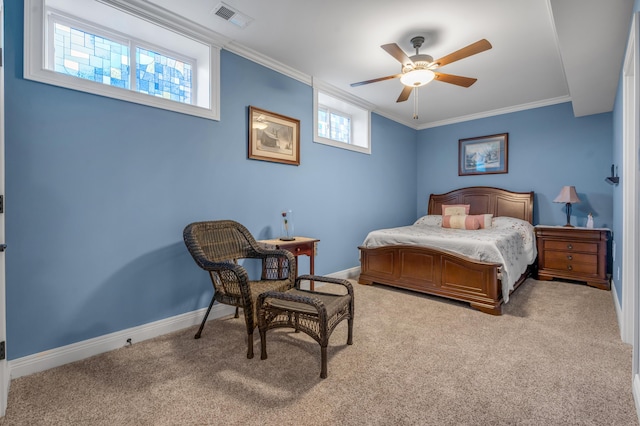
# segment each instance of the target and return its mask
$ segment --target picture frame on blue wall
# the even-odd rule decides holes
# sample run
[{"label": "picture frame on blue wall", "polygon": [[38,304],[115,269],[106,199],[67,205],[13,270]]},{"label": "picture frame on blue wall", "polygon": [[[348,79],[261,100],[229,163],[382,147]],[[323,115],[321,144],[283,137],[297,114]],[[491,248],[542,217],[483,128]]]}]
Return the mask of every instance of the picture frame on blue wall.
[{"label": "picture frame on blue wall", "polygon": [[461,139],[459,141],[459,176],[508,173],[508,133]]},{"label": "picture frame on blue wall", "polygon": [[249,138],[248,157],[251,159],[281,163],[299,166],[300,162],[300,120],[255,107],[249,105]]}]

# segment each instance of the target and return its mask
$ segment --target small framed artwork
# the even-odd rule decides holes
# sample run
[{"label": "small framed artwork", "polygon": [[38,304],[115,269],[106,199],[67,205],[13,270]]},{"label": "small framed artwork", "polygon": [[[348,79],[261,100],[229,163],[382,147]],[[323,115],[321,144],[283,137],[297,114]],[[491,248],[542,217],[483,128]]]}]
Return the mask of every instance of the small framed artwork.
[{"label": "small framed artwork", "polygon": [[300,165],[300,122],[299,120],[250,106],[249,109],[249,140],[248,157],[252,159],[296,165]]},{"label": "small framed artwork", "polygon": [[508,133],[499,134],[459,140],[459,176],[472,175],[508,173]]}]

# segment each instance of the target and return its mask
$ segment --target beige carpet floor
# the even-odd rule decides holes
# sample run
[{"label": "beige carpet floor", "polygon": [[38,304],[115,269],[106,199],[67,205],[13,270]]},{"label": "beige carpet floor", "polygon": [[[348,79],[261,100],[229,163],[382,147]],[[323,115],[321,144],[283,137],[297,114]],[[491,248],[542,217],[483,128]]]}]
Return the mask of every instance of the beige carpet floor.
[{"label": "beige carpet floor", "polygon": [[631,347],[620,341],[611,293],[578,284],[529,280],[515,292],[500,318],[481,313],[463,304],[381,286],[362,286],[354,283],[356,310],[353,346],[346,346],[346,322],[340,324],[333,334],[329,349],[329,377],[323,380],[319,378],[319,346],[305,335],[284,329],[270,331],[268,341],[269,359],[260,361],[258,332],[255,341],[256,358],[247,360],[243,319],[225,318],[208,322],[201,340],[193,340],[196,327],[132,345],[82,361],[14,380],[11,385],[7,414],[0,425],[510,425],[638,425],[631,389]]}]

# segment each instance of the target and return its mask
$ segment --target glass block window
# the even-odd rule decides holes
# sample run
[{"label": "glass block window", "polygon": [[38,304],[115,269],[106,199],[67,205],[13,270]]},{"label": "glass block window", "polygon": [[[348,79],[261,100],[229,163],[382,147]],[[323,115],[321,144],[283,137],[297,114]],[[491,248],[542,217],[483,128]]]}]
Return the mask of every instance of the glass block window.
[{"label": "glass block window", "polygon": [[135,91],[140,93],[186,104],[194,104],[195,84],[194,71],[196,60],[177,59],[179,55],[161,51],[131,37],[103,29],[92,23],[79,21],[68,17],[51,14],[49,26],[53,41],[53,48],[49,60],[49,68],[56,72],[111,86]]},{"label": "glass block window", "polygon": [[193,68],[192,64],[147,49],[136,48],[136,85],[139,92],[157,96],[176,101],[186,103],[192,103],[192,72]]},{"label": "glass block window", "polygon": [[318,136],[347,144],[351,143],[351,117],[344,113],[332,110],[325,106],[318,106]]},{"label": "glass block window", "polygon": [[88,33],[82,30],[54,22],[55,63],[54,70],[61,73],[113,86],[124,88],[130,88],[129,67],[129,45]]}]

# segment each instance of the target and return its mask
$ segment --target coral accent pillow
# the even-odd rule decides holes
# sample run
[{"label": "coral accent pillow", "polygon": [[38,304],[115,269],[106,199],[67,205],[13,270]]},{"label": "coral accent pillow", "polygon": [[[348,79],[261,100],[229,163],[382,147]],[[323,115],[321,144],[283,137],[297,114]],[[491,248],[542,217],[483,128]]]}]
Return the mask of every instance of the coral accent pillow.
[{"label": "coral accent pillow", "polygon": [[470,204],[458,204],[456,205],[442,205],[442,216],[463,215],[468,215],[470,210]]},{"label": "coral accent pillow", "polygon": [[492,226],[492,222],[493,214],[483,214],[479,215],[474,215],[469,217],[474,217],[478,220],[480,227],[480,229],[484,229],[491,228]]},{"label": "coral accent pillow", "polygon": [[480,222],[477,216],[465,215],[442,215],[442,227],[447,228],[461,229],[470,230],[476,230],[480,228]]}]

